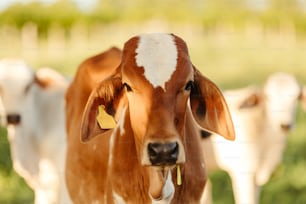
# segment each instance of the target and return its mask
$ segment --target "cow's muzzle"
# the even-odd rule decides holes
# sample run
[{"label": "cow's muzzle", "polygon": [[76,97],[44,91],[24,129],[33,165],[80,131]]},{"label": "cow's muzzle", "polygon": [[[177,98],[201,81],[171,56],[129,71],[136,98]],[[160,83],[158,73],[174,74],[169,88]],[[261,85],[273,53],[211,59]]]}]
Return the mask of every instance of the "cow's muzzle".
[{"label": "cow's muzzle", "polygon": [[280,125],[282,130],[282,131],[286,132],[290,132],[289,131],[292,127],[292,125],[290,124],[284,124],[286,123]]},{"label": "cow's muzzle", "polygon": [[7,124],[12,125],[16,125],[20,124],[21,120],[21,116],[18,114],[8,114],[6,118],[7,122]]},{"label": "cow's muzzle", "polygon": [[176,164],[178,158],[179,152],[179,146],[177,142],[171,142],[167,143],[149,143],[148,146],[148,153],[149,159],[152,165],[155,166],[165,166],[172,165]]}]

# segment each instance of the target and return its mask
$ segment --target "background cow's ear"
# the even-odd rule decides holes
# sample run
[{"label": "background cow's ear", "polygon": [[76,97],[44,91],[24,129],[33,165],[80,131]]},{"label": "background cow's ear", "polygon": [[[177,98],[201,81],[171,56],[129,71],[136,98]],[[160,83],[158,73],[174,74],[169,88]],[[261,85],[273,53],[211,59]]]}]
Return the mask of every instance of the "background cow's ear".
[{"label": "background cow's ear", "polygon": [[[91,93],[88,100],[83,113],[81,125],[81,138],[82,142],[86,142],[94,137],[99,135],[113,128],[111,124],[115,123],[115,116],[118,109],[119,103],[123,96],[123,88],[121,78],[117,77],[114,77],[107,79],[99,84],[99,86],[94,89]],[[102,119],[109,120],[113,121],[99,121],[99,111],[103,111]],[[102,125],[103,122],[108,124]]]},{"label": "background cow's ear", "polygon": [[45,68],[41,68],[35,72],[34,79],[34,83],[44,89],[49,88],[53,86],[56,86],[61,85],[65,86],[68,84],[66,79],[58,72],[50,68],[44,67]]},{"label": "background cow's ear", "polygon": [[248,94],[246,98],[242,101],[239,107],[239,109],[246,109],[255,107],[259,105],[263,101],[263,97],[259,92],[255,91]]},{"label": "background cow's ear", "polygon": [[194,69],[195,74],[194,78],[195,82],[191,94],[190,99],[190,103],[193,115],[196,121],[202,128],[214,133],[218,134],[229,140],[235,140],[235,133],[230,113],[225,100],[221,92],[215,84],[211,81],[205,77],[195,68]]},{"label": "background cow's ear", "polygon": [[303,86],[302,89],[300,98],[302,105],[302,106],[305,112],[306,110],[306,86]]}]

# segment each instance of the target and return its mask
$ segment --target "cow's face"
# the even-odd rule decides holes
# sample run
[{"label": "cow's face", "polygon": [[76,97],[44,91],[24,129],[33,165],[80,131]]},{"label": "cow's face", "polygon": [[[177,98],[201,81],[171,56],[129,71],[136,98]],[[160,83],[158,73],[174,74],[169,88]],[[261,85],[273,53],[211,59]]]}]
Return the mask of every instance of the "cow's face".
[{"label": "cow's face", "polygon": [[66,86],[66,81],[62,75],[52,69],[48,68],[42,68],[35,72],[24,62],[22,60],[4,59],[0,61],[0,109],[1,121],[2,125],[19,125],[22,121],[22,116],[25,112],[29,111],[30,105],[28,104],[37,100],[32,97],[35,93],[35,89],[32,88],[35,86],[40,89],[46,89],[54,85],[59,86]]},{"label": "cow's face", "polygon": [[295,114],[297,106],[298,101],[301,97],[302,90],[296,79],[291,75],[284,73],[277,73],[270,76],[267,81],[264,87],[265,104],[269,119],[273,122],[273,128],[276,130],[281,130],[287,132],[291,129],[295,121]]},{"label": "cow's face", "polygon": [[186,46],[183,42],[171,35],[163,34],[158,34],[154,35],[145,35],[130,41],[125,45],[130,48],[124,51],[124,56],[121,69],[122,73],[122,82],[124,85],[129,104],[131,125],[138,145],[138,150],[141,156],[141,161],[143,165],[163,166],[171,166],[185,161],[184,142],[184,137],[183,130],[187,103],[190,94],[194,79],[194,73],[192,65],[189,60]]},{"label": "cow's face", "polygon": [[18,124],[21,120],[21,115],[25,107],[25,103],[27,103],[27,98],[30,87],[32,85],[34,77],[34,73],[25,63],[21,61],[9,60],[2,60],[0,63],[0,91],[2,106],[2,112],[1,114],[3,118],[2,122],[4,125],[9,124]]},{"label": "cow's face", "polygon": [[110,115],[116,116],[121,105],[128,108],[128,118],[132,131],[134,138],[139,159],[141,165],[149,167],[150,195],[154,198],[159,198],[163,187],[169,178],[169,172],[175,165],[184,163],[186,159],[186,143],[188,139],[185,134],[187,114],[192,115],[199,126],[224,136],[230,139],[234,139],[234,133],[229,113],[223,97],[217,87],[210,81],[200,74],[190,61],[186,44],[182,39],[170,34],[149,34],[132,38],[125,44],[121,64],[114,76],[104,81],[92,92],[84,112],[82,126],[82,139],[85,141],[105,131],[100,129],[96,121],[97,106],[102,104]]}]

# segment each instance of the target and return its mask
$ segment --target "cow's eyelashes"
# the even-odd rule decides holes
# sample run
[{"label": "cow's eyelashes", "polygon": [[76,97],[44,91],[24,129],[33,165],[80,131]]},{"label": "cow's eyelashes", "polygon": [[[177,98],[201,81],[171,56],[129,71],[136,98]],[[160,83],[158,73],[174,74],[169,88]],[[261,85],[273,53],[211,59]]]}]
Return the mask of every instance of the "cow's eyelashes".
[{"label": "cow's eyelashes", "polygon": [[123,83],[123,85],[126,89],[127,92],[131,92],[132,90],[132,89],[127,83]]},{"label": "cow's eyelashes", "polygon": [[187,91],[191,91],[194,85],[194,82],[192,81],[190,81],[186,84],[185,89]]}]

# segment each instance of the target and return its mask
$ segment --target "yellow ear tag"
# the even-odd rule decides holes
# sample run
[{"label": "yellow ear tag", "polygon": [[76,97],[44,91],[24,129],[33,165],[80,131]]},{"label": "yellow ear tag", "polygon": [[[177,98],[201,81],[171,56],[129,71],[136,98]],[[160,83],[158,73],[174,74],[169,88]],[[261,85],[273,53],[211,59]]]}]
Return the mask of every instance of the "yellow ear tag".
[{"label": "yellow ear tag", "polygon": [[181,166],[177,165],[177,185],[182,185],[181,172],[180,167]]},{"label": "yellow ear tag", "polygon": [[116,122],[113,117],[114,116],[109,115],[105,110],[105,106],[104,105],[100,105],[98,108],[98,114],[96,118],[101,129],[111,129],[115,128],[117,124],[116,123]]}]

